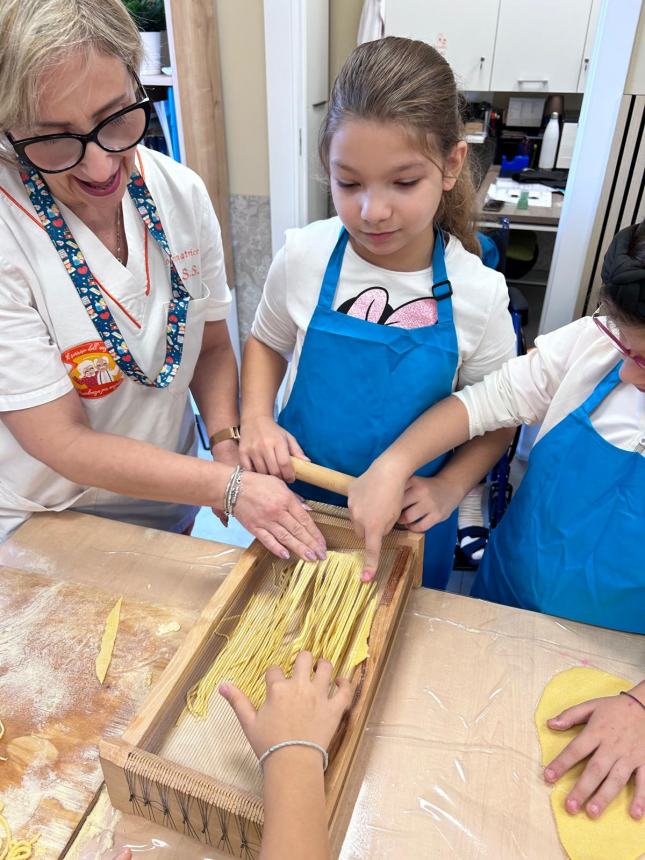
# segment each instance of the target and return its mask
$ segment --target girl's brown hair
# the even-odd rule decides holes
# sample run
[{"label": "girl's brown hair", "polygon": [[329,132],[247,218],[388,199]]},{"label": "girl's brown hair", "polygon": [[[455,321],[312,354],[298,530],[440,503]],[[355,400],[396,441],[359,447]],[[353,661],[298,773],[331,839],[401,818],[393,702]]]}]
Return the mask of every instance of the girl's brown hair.
[{"label": "girl's brown hair", "polygon": [[[323,165],[329,175],[329,153],[332,137],[345,120],[355,118],[397,123],[409,130],[423,153],[432,158],[445,159],[457,143],[463,139],[463,124],[460,112],[460,100],[453,73],[445,59],[427,43],[398,37],[387,37],[358,46],[345,62],[334,83],[319,140],[319,154]],[[435,221],[441,228],[458,238],[467,250],[480,254],[480,247],[475,235],[474,212],[475,190],[470,164],[467,159],[452,189],[444,192]]]}]

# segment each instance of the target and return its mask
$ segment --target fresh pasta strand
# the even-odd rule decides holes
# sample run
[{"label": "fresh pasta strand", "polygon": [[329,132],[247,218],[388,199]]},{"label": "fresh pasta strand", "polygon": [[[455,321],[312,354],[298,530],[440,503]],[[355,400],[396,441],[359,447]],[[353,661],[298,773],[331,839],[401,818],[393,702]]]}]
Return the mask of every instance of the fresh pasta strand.
[{"label": "fresh pasta strand", "polygon": [[22,840],[14,840],[10,826],[3,814],[4,804],[0,800],[0,860],[29,860],[33,855],[33,847],[39,838],[39,834],[30,839]]},{"label": "fresh pasta strand", "polygon": [[333,664],[335,678],[342,668],[344,673],[351,672],[361,654],[367,657],[367,639],[376,608],[376,580],[364,584],[360,577],[363,565],[361,552],[328,552],[326,560],[317,562],[298,562],[273,575],[274,590],[252,595],[225,645],[216,656],[209,670],[187,693],[187,710],[196,717],[205,717],[212,694],[222,681],[229,681],[244,692],[258,709],[266,697],[265,671],[270,665],[280,666],[287,676],[291,674],[297,654],[303,650],[310,650],[315,661],[323,657]]}]

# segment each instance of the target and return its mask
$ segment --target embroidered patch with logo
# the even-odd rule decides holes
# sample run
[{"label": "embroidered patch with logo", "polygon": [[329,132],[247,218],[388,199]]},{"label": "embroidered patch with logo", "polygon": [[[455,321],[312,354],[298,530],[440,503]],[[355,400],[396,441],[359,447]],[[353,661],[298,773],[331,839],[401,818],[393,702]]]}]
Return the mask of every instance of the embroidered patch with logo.
[{"label": "embroidered patch with logo", "polygon": [[61,353],[62,360],[69,366],[68,374],[76,390],[81,397],[93,399],[103,397],[111,393],[119,387],[125,379],[102,340],[84,342]]}]

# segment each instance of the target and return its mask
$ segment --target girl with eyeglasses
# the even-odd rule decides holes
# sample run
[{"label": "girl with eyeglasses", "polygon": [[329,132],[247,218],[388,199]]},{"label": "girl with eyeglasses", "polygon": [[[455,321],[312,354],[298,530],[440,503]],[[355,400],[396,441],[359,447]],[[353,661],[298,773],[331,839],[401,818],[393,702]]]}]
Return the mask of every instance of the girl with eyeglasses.
[{"label": "girl with eyeglasses", "polygon": [[[152,106],[136,75],[142,55],[141,37],[121,0],[3,0],[0,10],[0,541],[34,512],[70,509],[178,532],[189,532],[200,505],[210,506],[223,518],[232,513],[273,552],[287,558],[291,552],[310,559],[324,556],[324,540],[298,498],[277,478],[242,473],[237,452],[237,368],[226,325],[231,298],[226,279],[220,228],[203,182],[189,169],[140,145],[148,126]],[[195,424],[188,393],[193,394],[210,435],[214,462],[196,458]]]},{"label": "girl with eyeglasses", "polygon": [[[645,567],[642,542],[645,531],[645,221],[618,232],[603,259],[601,307],[594,315],[537,338],[534,351],[510,361],[479,383],[454,394],[425,413],[351,486],[349,504],[357,533],[366,538],[368,567],[376,566],[382,537],[399,518],[406,481],[419,464],[473,437],[501,427],[541,423],[541,429],[529,459],[528,470],[499,526],[494,530],[475,580],[472,596],[630,633],[645,634]],[[645,685],[644,681],[625,695],[583,702],[548,722],[551,728],[562,731],[586,722],[585,728],[545,770],[545,778],[552,783],[588,755],[591,760],[565,802],[572,815],[584,809],[597,818],[634,773],[635,784],[629,813],[638,820],[645,814]]]}]

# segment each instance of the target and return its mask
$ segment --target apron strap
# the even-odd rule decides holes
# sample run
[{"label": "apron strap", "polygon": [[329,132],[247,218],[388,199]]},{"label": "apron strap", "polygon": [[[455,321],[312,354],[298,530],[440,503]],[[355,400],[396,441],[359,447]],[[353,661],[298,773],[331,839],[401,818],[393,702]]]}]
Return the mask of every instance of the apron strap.
[{"label": "apron strap", "polygon": [[336,292],[345,251],[347,243],[349,239],[349,233],[343,225],[340,232],[338,239],[330,257],[324,274],[318,300],[318,306],[327,309],[331,309]]},{"label": "apron strap", "polygon": [[588,397],[580,407],[587,415],[590,415],[620,382],[619,372],[623,364],[622,358],[606,375],[597,385]]},{"label": "apron strap", "polygon": [[[451,284],[448,278],[445,262],[445,246],[442,229],[436,227],[432,261],[432,272],[433,276],[432,297],[437,301],[438,321],[443,322],[452,321],[453,317],[451,296],[453,292]],[[349,238],[349,234],[344,225],[340,231],[338,239],[330,257],[324,274],[318,300],[318,308],[331,309],[333,304],[340,276],[344,255]]]},{"label": "apron strap", "polygon": [[448,278],[445,260],[445,244],[442,229],[436,226],[432,262],[432,273],[433,279],[432,296],[437,302],[438,323],[452,322],[453,318],[452,302],[451,298],[453,291],[452,286]]}]

